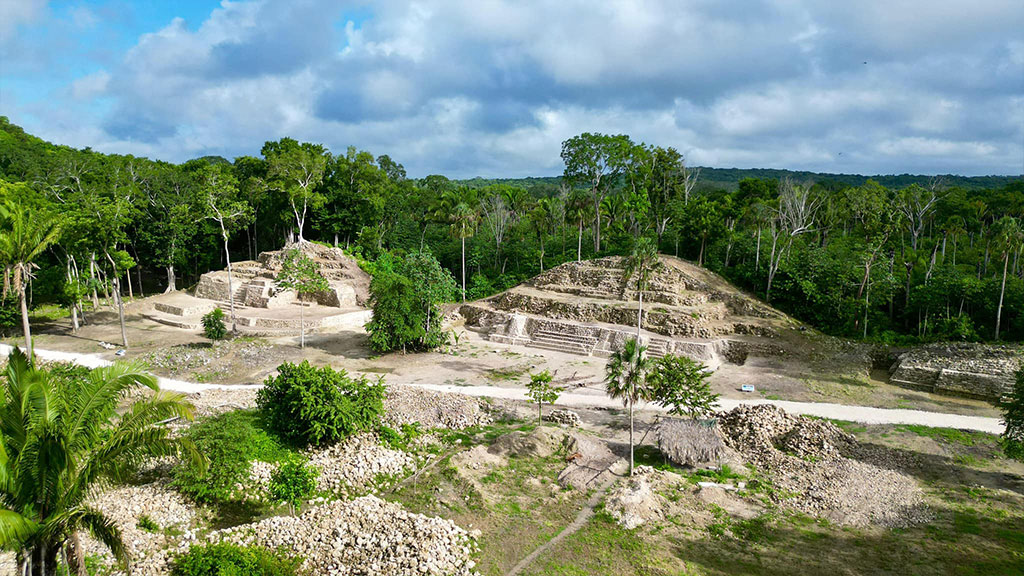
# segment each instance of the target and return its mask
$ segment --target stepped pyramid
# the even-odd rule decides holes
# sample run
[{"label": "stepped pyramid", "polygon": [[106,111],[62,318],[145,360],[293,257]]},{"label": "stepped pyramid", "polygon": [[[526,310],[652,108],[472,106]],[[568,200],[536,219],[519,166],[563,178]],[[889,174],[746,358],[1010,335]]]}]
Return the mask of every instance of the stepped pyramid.
[{"label": "stepped pyramid", "polygon": [[[545,272],[529,281],[490,298],[464,305],[460,310],[468,327],[487,334],[491,340],[579,354],[607,356],[636,334],[637,296],[635,281],[625,279],[625,258],[606,257],[587,261],[566,263]],[[713,273],[676,258],[661,255],[662,266],[653,274],[649,288],[644,293],[642,339],[650,356],[659,357],[670,353],[690,356],[714,367],[725,361],[742,362],[753,347],[762,353],[773,348],[765,343],[792,323],[783,314],[754,298],[744,294]]]}]

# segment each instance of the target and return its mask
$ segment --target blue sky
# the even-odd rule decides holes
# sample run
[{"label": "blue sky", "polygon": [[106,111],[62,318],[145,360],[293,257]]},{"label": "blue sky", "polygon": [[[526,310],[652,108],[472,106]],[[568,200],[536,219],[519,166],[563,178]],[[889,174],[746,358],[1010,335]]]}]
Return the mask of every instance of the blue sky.
[{"label": "blue sky", "polygon": [[835,2],[812,0],[646,0],[642,1],[524,0],[333,2],[318,0],[216,2],[0,0],[0,113],[35,134],[57,143],[177,161],[208,154],[256,155],[264,141],[285,136],[323,143],[338,153],[351,145],[404,162],[413,177],[440,172],[454,177],[551,175],[561,173],[560,141],[584,131],[629,133],[634,139],[680,149],[690,164],[720,167],[768,167],[858,173],[1022,174],[1024,165],[1024,7],[1019,0],[871,0]]}]

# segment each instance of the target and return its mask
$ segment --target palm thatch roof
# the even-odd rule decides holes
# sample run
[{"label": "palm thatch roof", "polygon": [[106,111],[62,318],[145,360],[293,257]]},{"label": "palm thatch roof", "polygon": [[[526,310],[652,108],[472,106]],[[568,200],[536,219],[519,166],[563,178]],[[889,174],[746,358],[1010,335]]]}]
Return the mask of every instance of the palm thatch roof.
[{"label": "palm thatch roof", "polygon": [[716,465],[724,455],[726,446],[715,420],[663,419],[656,429],[659,448],[668,459],[678,465],[696,467]]}]

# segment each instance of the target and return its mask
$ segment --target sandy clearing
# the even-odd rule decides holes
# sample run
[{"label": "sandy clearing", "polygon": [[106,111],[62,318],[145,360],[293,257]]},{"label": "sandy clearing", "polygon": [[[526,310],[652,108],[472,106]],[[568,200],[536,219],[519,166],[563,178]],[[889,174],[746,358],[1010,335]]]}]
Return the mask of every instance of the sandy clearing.
[{"label": "sandy clearing", "polygon": [[[717,403],[721,409],[729,410],[743,404],[757,405],[762,404],[777,405],[790,413],[852,421],[867,424],[905,424],[962,429],[998,434],[1003,433],[1004,427],[998,418],[979,417],[917,410],[876,408],[863,406],[762,399],[753,398],[748,400],[723,398]],[[409,385],[435,391],[463,394],[472,396],[516,400],[526,400],[525,388],[488,386],[463,386],[443,384],[407,383]],[[610,398],[595,390],[583,392],[562,392],[557,405],[571,407],[580,406],[606,408],[622,408],[621,402]],[[159,377],[158,382],[162,388],[186,393],[190,393],[213,389],[245,389],[260,388],[262,384],[226,385],[211,383],[197,383]],[[35,353],[42,360],[68,362],[92,368],[109,365],[110,362],[95,355],[36,349]],[[664,411],[662,407],[642,402],[637,409],[655,411]],[[7,355],[12,351],[12,346],[0,344],[0,354]]]}]

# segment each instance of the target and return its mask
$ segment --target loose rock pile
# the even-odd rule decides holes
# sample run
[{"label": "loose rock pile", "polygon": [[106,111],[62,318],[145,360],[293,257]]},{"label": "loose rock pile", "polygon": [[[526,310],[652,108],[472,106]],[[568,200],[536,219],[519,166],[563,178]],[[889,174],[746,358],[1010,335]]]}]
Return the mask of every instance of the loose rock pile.
[{"label": "loose rock pile", "polygon": [[913,479],[897,471],[872,465],[843,456],[855,452],[856,441],[832,423],[789,414],[774,405],[741,406],[718,417],[727,444],[770,475],[780,490],[773,491],[771,497],[777,503],[842,524],[855,525],[880,524],[886,526],[905,526],[926,520],[930,516],[924,504],[922,492]]},{"label": "loose rock pile", "polygon": [[544,417],[544,420],[556,423],[563,426],[574,427],[579,427],[581,422],[578,414],[570,410],[557,409],[552,411]]},{"label": "loose rock pile", "polygon": [[[196,517],[196,510],[180,494],[163,484],[154,483],[138,486],[126,486],[103,492],[92,499],[90,504],[114,522],[122,534],[122,538],[133,567],[133,574],[140,576],[163,574],[168,555],[165,547],[173,540],[186,543],[195,540],[194,526]],[[108,549],[97,541],[83,534],[82,541],[86,555],[94,555],[113,565],[113,559]],[[158,531],[145,530],[139,526],[139,522],[144,516],[157,525]]]},{"label": "loose rock pile", "polygon": [[384,424],[397,429],[403,424],[419,423],[423,429],[439,428],[459,429],[488,424],[493,420],[478,399],[466,395],[436,392],[408,386],[390,385],[386,390]]},{"label": "loose rock pile", "polygon": [[416,465],[415,459],[408,453],[382,446],[373,434],[362,434],[330,447],[308,451],[309,462],[321,471],[316,485],[318,490],[332,493],[355,492],[360,493],[372,488],[375,480],[381,477],[391,477],[400,476]]},{"label": "loose rock pile", "polygon": [[215,533],[213,537],[248,545],[259,545],[272,549],[283,548],[296,556],[305,558],[304,567],[313,574],[395,576],[418,575],[445,576],[475,575],[474,562],[469,558],[476,544],[470,534],[450,521],[407,512],[399,505],[368,496],[346,501],[336,501],[313,508],[296,517],[273,517],[260,522]]}]

